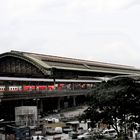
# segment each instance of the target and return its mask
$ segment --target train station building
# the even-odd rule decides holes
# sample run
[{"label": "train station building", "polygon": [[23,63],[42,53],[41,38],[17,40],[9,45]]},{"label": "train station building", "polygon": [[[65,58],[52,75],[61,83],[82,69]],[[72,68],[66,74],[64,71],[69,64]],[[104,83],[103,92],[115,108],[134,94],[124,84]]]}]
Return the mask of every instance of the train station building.
[{"label": "train station building", "polygon": [[109,79],[116,76],[125,75],[130,75],[134,74],[136,75],[140,75],[140,69],[130,66],[113,64],[105,63],[94,61],[85,60],[70,58],[54,56],[43,54],[15,51],[11,51],[1,54],[0,55],[0,114],[0,118],[5,118],[9,119],[14,120],[14,116],[11,115],[7,116],[7,114],[14,114],[14,108],[20,106],[37,106],[40,113],[43,112],[47,112],[52,110],[57,109],[65,108],[78,105],[83,103],[89,95],[92,96],[90,93],[95,86],[104,80]]}]

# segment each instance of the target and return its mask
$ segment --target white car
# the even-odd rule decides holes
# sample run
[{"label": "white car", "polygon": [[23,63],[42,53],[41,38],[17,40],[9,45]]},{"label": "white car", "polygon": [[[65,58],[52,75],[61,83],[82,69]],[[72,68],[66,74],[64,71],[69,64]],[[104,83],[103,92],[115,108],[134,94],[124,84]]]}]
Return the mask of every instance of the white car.
[{"label": "white car", "polygon": [[92,138],[92,137],[91,133],[87,132],[83,134],[78,136],[78,138],[77,136],[78,140],[87,140],[91,138]]},{"label": "white car", "polygon": [[102,133],[104,137],[109,138],[116,138],[117,136],[117,131],[116,133],[115,129],[105,129]]},{"label": "white car", "polygon": [[38,135],[34,135],[36,136],[32,136],[31,139],[32,140],[44,140],[44,136]]}]

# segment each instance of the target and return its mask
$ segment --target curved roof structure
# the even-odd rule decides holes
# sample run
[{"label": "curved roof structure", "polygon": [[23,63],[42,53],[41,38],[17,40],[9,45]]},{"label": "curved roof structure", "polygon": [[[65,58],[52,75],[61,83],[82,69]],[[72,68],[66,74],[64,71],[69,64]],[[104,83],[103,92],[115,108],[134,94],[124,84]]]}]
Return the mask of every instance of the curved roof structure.
[{"label": "curved roof structure", "polygon": [[[62,57],[48,55],[40,54],[26,52],[14,51],[10,51],[12,52],[7,52],[0,55],[0,67],[4,68],[3,69],[3,70],[4,71],[0,70],[0,76],[4,76],[8,74],[9,76],[20,76],[20,75],[23,71],[22,70],[24,69],[25,76],[23,77],[30,77],[59,78],[85,78],[87,79],[96,76],[112,76],[130,74],[140,74],[140,69],[136,69],[136,68],[131,66],[121,65],[91,61],[78,59]],[[15,74],[14,72],[13,68],[14,70],[15,68]],[[24,64],[24,67],[21,66]],[[10,74],[11,71],[11,75]]]}]

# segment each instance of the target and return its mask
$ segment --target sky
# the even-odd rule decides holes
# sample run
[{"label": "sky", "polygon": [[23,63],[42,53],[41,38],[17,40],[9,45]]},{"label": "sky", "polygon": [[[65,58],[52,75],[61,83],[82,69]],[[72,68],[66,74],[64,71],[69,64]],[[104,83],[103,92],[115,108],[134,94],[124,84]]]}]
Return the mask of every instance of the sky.
[{"label": "sky", "polygon": [[116,64],[128,65],[140,68],[140,24],[140,0],[5,0],[0,2],[0,53],[7,52],[13,50],[37,53],[60,56],[97,61]]}]

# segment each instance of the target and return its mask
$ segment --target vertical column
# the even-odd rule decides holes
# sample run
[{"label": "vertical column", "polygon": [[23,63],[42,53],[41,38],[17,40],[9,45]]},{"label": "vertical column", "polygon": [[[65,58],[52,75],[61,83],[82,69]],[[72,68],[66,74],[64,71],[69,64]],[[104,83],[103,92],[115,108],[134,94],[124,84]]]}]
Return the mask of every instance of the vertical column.
[{"label": "vertical column", "polygon": [[40,99],[39,98],[35,98],[33,99],[37,108],[38,115],[40,112]]},{"label": "vertical column", "polygon": [[43,101],[44,100],[40,99],[40,112],[43,112]]},{"label": "vertical column", "polygon": [[61,98],[59,96],[57,104],[57,109],[60,110],[61,106]]},{"label": "vertical column", "polygon": [[76,96],[73,96],[73,106],[76,106]]},{"label": "vertical column", "polygon": [[64,99],[61,97],[58,98],[57,106],[57,110],[60,110],[61,108],[61,101]]}]

